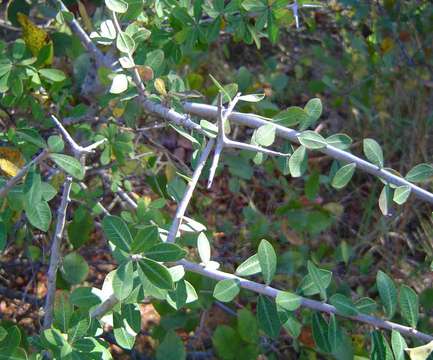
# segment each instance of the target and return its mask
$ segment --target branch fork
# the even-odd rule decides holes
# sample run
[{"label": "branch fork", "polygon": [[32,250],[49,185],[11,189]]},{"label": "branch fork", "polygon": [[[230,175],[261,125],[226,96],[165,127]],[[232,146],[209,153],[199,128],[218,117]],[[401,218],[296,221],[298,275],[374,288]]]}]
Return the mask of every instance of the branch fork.
[{"label": "branch fork", "polygon": [[233,111],[237,103],[240,99],[241,93],[238,93],[229,103],[226,109],[223,108],[221,92],[217,100],[218,105],[217,116],[218,129],[216,146],[208,180],[207,188],[210,189],[212,185],[216,170],[217,169],[221,153],[224,148],[234,148],[252,151],[275,156],[289,156],[291,155],[267,149],[257,145],[234,141],[227,138],[224,130],[226,122]]}]

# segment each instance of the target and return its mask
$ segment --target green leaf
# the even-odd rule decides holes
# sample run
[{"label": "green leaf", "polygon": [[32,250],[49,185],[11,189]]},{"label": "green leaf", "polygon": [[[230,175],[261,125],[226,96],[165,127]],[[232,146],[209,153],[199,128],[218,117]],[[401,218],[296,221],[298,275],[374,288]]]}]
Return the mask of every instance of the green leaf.
[{"label": "green leaf", "polygon": [[126,75],[124,74],[116,74],[113,79],[110,88],[109,92],[113,94],[120,94],[124,92],[128,89],[128,80]]},{"label": "green leaf", "polygon": [[4,249],[6,245],[7,241],[7,234],[6,227],[3,221],[0,221],[0,251],[1,253]]},{"label": "green leaf", "polygon": [[183,279],[176,284],[176,286],[175,290],[168,293],[167,302],[177,310],[181,308],[186,304],[188,295],[186,287],[186,283]]},{"label": "green leaf", "polygon": [[50,151],[53,152],[62,152],[64,148],[64,144],[63,140],[60,136],[56,135],[53,135],[48,138],[47,143]]},{"label": "green leaf", "polygon": [[405,179],[411,182],[422,182],[428,180],[432,177],[433,177],[433,166],[429,164],[424,163],[422,164],[417,165],[409,171],[405,177]]},{"label": "green leaf", "polygon": [[385,185],[380,194],[378,202],[379,203],[379,207],[381,211],[385,216],[389,215],[391,210],[392,204],[392,197],[393,199],[392,193],[392,189],[389,185]]},{"label": "green leaf", "polygon": [[[0,349],[1,349],[0,353],[6,352],[10,354],[12,352],[20,345],[21,341],[21,332],[17,325],[15,325],[8,328],[7,329],[7,334],[5,338],[0,342]],[[8,357],[4,359],[9,359]]]},{"label": "green leaf", "polygon": [[318,349],[326,353],[331,353],[331,348],[328,339],[328,325],[320,313],[314,313],[312,319],[312,328],[313,338],[315,342]]},{"label": "green leaf", "polygon": [[114,12],[119,13],[125,13],[128,9],[128,4],[126,1],[120,0],[105,0],[105,3],[108,9]]},{"label": "green leaf", "polygon": [[276,128],[273,124],[267,124],[261,126],[257,128],[254,134],[254,138],[255,142],[259,145],[265,146],[269,146],[273,144],[275,140]]},{"label": "green leaf", "polygon": [[330,352],[335,353],[339,348],[342,342],[342,334],[341,329],[338,325],[337,320],[334,314],[331,314],[328,326],[328,332],[327,337],[329,344],[330,348]]},{"label": "green leaf", "polygon": [[131,37],[126,33],[122,32],[117,34],[116,42],[116,46],[118,50],[124,53],[132,55],[135,49],[135,43],[132,37]]},{"label": "green leaf", "polygon": [[405,357],[404,350],[408,347],[406,342],[403,337],[400,333],[394,330],[392,330],[391,339],[391,344],[395,359],[396,360],[405,360]]},{"label": "green leaf", "polygon": [[387,318],[391,319],[394,315],[396,310],[397,304],[397,291],[394,283],[392,279],[388,275],[381,271],[378,271],[376,278],[376,282],[379,294],[385,309],[385,314]]},{"label": "green leaf", "polygon": [[295,125],[299,123],[304,123],[308,121],[309,117],[309,116],[302,108],[298,107],[290,107],[286,110],[282,111],[273,117],[273,122],[283,126],[290,127]]},{"label": "green leaf", "polygon": [[50,157],[56,164],[66,172],[72,176],[81,181],[84,177],[84,169],[82,165],[78,160],[73,157],[67,155],[61,154],[51,154]]},{"label": "green leaf", "polygon": [[277,263],[277,259],[275,251],[272,245],[268,241],[263,239],[260,243],[258,249],[258,257],[263,276],[266,284],[269,284],[272,280],[275,274],[276,270]]},{"label": "green leaf", "polygon": [[200,258],[203,264],[208,264],[210,260],[211,256],[211,251],[210,244],[206,236],[202,231],[198,236],[197,241],[197,247]]},{"label": "green leaf", "polygon": [[301,177],[304,173],[306,171],[307,165],[307,154],[305,146],[300,145],[294,152],[291,156],[289,160],[289,167],[291,176],[296,178],[297,177]]},{"label": "green leaf", "polygon": [[345,150],[349,149],[352,143],[352,140],[348,135],[340,133],[339,133],[331,135],[327,138],[326,139],[327,145],[332,146],[342,150]]},{"label": "green leaf", "polygon": [[216,285],[214,289],[213,296],[218,300],[222,302],[229,302],[233,300],[238,294],[240,290],[240,283],[238,279],[225,279],[220,281],[216,284]]},{"label": "green leaf", "polygon": [[353,304],[352,300],[341,294],[334,294],[329,300],[330,303],[336,308],[338,313],[345,316],[355,316],[359,314],[357,307]]},{"label": "green leaf", "polygon": [[162,265],[155,261],[148,259],[143,259],[138,262],[143,272],[152,284],[160,289],[164,289],[171,290],[175,287],[170,273],[166,267]]},{"label": "green leaf", "polygon": [[350,181],[354,173],[356,168],[356,164],[355,163],[351,163],[343,166],[336,172],[332,180],[331,185],[336,189],[340,189],[345,187]]},{"label": "green leaf", "polygon": [[219,325],[214,332],[212,339],[213,346],[216,350],[219,357],[224,360],[235,360],[238,354],[241,350],[241,340],[237,332],[232,328],[226,325]]},{"label": "green leaf", "polygon": [[384,164],[383,153],[381,148],[379,144],[373,139],[368,138],[363,140],[363,149],[364,153],[367,158],[367,159],[380,168],[383,168]]},{"label": "green leaf", "polygon": [[108,215],[103,218],[102,225],[103,231],[110,242],[117,247],[122,250],[129,253],[132,241],[132,237],[128,228],[125,222],[120,218],[116,216]]},{"label": "green leaf", "polygon": [[[300,291],[305,295],[308,296],[314,295],[320,293],[320,289],[318,288],[310,275],[306,275],[303,279],[299,286]],[[327,288],[330,284],[332,279],[332,272],[329,271],[324,269],[318,269],[320,274],[320,278],[323,285],[323,287]]]},{"label": "green leaf", "polygon": [[257,254],[254,254],[246,260],[239,265],[236,270],[236,274],[240,276],[248,276],[256,274],[261,272],[262,270],[260,265],[259,258]]},{"label": "green leaf", "polygon": [[259,341],[258,324],[256,319],[254,315],[246,308],[237,311],[237,315],[238,321],[237,325],[239,334],[242,339],[243,340],[248,343],[255,344]]},{"label": "green leaf", "polygon": [[101,299],[98,294],[99,289],[87,287],[78,287],[71,292],[70,299],[71,303],[76,306],[84,309],[88,309],[92,307],[101,303]]},{"label": "green leaf", "polygon": [[0,342],[4,340],[8,333],[5,329],[4,327],[0,326]]},{"label": "green leaf", "polygon": [[168,269],[174,282],[178,282],[179,281],[184,277],[185,273],[184,267],[181,265],[177,265],[169,268]]},{"label": "green leaf", "polygon": [[160,243],[152,247],[143,254],[148,258],[160,262],[173,261],[177,261],[182,259],[187,255],[187,251],[183,249],[179,246],[175,244],[169,243]]},{"label": "green leaf", "polygon": [[308,273],[315,286],[319,289],[320,296],[326,301],[327,299],[326,288],[325,284],[322,280],[322,273],[318,267],[312,262],[308,260],[307,265]]},{"label": "green leaf", "polygon": [[65,80],[66,78],[66,76],[63,71],[56,69],[39,69],[38,71],[41,77],[52,82],[60,82]]},{"label": "green leaf", "polygon": [[117,268],[114,273],[112,280],[112,286],[114,294],[118,300],[122,301],[128,297],[131,293],[133,289],[133,284],[134,276],[133,265],[131,261],[128,261]]},{"label": "green leaf", "polygon": [[114,334],[115,339],[117,343],[121,348],[129,350],[133,348],[135,341],[136,336],[131,334],[123,327],[119,327],[121,328],[114,328],[113,332]]},{"label": "green leaf", "polygon": [[411,187],[408,185],[403,185],[398,187],[394,190],[393,201],[396,203],[400,205],[404,204],[407,200],[409,196],[411,191]]},{"label": "green leaf", "polygon": [[242,6],[246,11],[251,12],[258,12],[263,11],[266,9],[266,5],[262,2],[264,1],[256,0],[246,0],[242,1]]},{"label": "green leaf", "polygon": [[46,201],[42,201],[26,209],[26,215],[30,223],[35,227],[44,232],[48,231],[50,225],[52,220],[52,216],[50,207]]},{"label": "green leaf", "polygon": [[261,294],[258,299],[257,310],[257,316],[259,325],[262,330],[270,337],[275,338],[279,336],[281,325],[279,319],[277,310],[275,302],[269,298]]},{"label": "green leaf", "polygon": [[70,320],[73,312],[73,306],[69,299],[69,295],[65,292],[58,292],[56,295],[54,311],[54,326],[59,329],[64,333],[66,333],[68,328],[70,324]]},{"label": "green leaf", "polygon": [[166,333],[166,334],[163,340],[157,349],[156,354],[156,360],[182,360],[186,359],[186,353],[185,348],[183,342],[172,329]]},{"label": "green leaf", "polygon": [[391,349],[386,339],[383,335],[383,334],[376,330],[371,333],[372,343],[372,347],[371,352],[370,359],[375,360],[393,360],[393,357]]},{"label": "green leaf", "polygon": [[139,229],[134,238],[131,244],[131,253],[141,253],[145,252],[160,242],[158,227],[154,225],[150,225]]},{"label": "green leaf", "polygon": [[376,311],[377,307],[377,303],[372,299],[367,297],[362,297],[364,298],[361,298],[355,302],[355,305],[359,312],[366,314],[370,314]]},{"label": "green leaf", "polygon": [[288,311],[293,311],[297,310],[300,306],[302,301],[301,297],[293,293],[283,291],[279,291],[276,297],[276,305]]},{"label": "green leaf", "polygon": [[23,128],[16,131],[16,134],[18,138],[19,139],[34,145],[40,148],[44,148],[47,146],[46,145],[45,141],[35,129],[27,128]]},{"label": "green leaf", "polygon": [[320,117],[322,113],[322,104],[320,99],[318,98],[314,98],[309,100],[304,108],[304,110],[308,115],[308,120],[304,122],[301,122],[301,126],[300,130],[304,130],[311,126],[315,124],[316,122]]},{"label": "green leaf", "polygon": [[146,65],[152,68],[155,73],[158,73],[158,71],[164,63],[164,53],[161,49],[157,49],[147,53],[146,57],[145,64]]},{"label": "green leaf", "polygon": [[65,256],[63,260],[61,271],[62,271],[62,275],[65,280],[72,285],[78,284],[85,280],[87,276],[89,271],[89,267],[87,263],[83,257],[79,253],[73,252]]},{"label": "green leaf", "polygon": [[400,288],[399,299],[400,311],[402,316],[407,322],[411,327],[415,328],[418,322],[419,312],[419,301],[418,296],[415,291],[406,285],[402,285]]},{"label": "green leaf", "polygon": [[328,145],[326,141],[320,134],[310,130],[306,130],[301,133],[298,137],[299,140],[302,145],[309,149],[319,149],[324,148]]},{"label": "green leaf", "polygon": [[27,176],[25,180],[24,187],[25,201],[25,205],[26,209],[30,209],[32,207],[37,206],[41,202],[42,198],[42,183],[40,174],[32,170]]}]

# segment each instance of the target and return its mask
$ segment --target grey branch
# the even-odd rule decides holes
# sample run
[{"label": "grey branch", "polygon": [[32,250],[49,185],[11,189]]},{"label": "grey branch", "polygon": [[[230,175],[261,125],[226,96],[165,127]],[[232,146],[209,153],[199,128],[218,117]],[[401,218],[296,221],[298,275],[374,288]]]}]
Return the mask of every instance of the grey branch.
[{"label": "grey branch", "polygon": [[41,153],[32,160],[26,165],[22,168],[20,170],[15,176],[8,180],[4,186],[0,189],[0,199],[6,196],[11,189],[25,176],[28,171],[33,165],[38,164],[44,160],[49,156],[49,152],[48,149],[44,149]]},{"label": "grey branch", "polygon": [[44,315],[43,328],[46,329],[51,327],[53,320],[53,315],[55,298],[57,270],[61,261],[61,243],[66,219],[67,207],[70,200],[69,196],[72,184],[72,177],[68,175],[64,183],[61,202],[57,212],[57,221],[55,231],[53,235],[51,248],[49,269],[48,269],[47,292],[44,308]]},{"label": "grey branch", "polygon": [[[335,159],[347,163],[355,163],[357,168],[377,177],[381,178],[390,183],[398,186],[407,185],[411,188],[411,192],[418,198],[433,205],[433,194],[422,188],[384,169],[380,169],[375,165],[350,153],[327,144],[325,148],[317,150]],[[248,113],[232,112],[229,117],[229,120],[235,123],[255,128],[268,124],[273,124],[276,128],[276,135],[289,140],[295,143],[299,143],[298,137],[300,133],[299,131],[282,126],[269,121],[257,115]],[[216,106],[196,103],[184,103],[184,108],[187,113],[204,118],[216,118],[218,115],[218,110]]]},{"label": "grey branch", "polygon": [[233,111],[241,95],[239,92],[228,104],[227,109],[223,110],[222,96],[220,92],[217,101],[218,104],[217,109],[217,123],[218,127],[217,142],[211,167],[207,186],[208,190],[212,185],[216,170],[218,166],[220,156],[224,148],[234,148],[263,153],[278,156],[288,156],[291,154],[286,154],[264,148],[256,145],[239,142],[228,139],[225,134],[225,123]]},{"label": "grey branch", "polygon": [[215,141],[214,139],[210,139],[207,144],[200,156],[198,163],[193,173],[192,179],[188,184],[182,199],[178,206],[166,241],[170,243],[175,242],[176,236],[181,223],[186,211],[188,205],[191,199],[201,174],[203,170],[212,148],[213,148]]},{"label": "grey branch", "polygon": [[53,115],[51,115],[51,118],[57,127],[58,127],[64,138],[68,143],[71,147],[74,154],[76,158],[81,159],[83,155],[89,154],[93,152],[99,145],[103,144],[106,140],[107,139],[103,139],[96,142],[86,147],[83,147],[76,143],[76,142],[68,132],[59,120]]}]

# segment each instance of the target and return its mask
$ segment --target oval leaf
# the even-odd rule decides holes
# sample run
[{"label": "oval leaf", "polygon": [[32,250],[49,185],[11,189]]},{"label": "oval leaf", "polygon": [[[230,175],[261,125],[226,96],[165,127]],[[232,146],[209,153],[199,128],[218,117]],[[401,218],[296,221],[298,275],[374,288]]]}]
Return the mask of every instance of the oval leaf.
[{"label": "oval leaf", "polygon": [[343,166],[336,172],[332,180],[331,184],[335,189],[339,189],[343,188],[348,184],[352,177],[354,173],[356,168],[356,164],[355,163],[351,163]]},{"label": "oval leaf", "polygon": [[236,274],[242,276],[248,276],[256,274],[261,272],[262,270],[260,264],[259,259],[257,254],[254,254],[238,266],[236,270]]},{"label": "oval leaf", "polygon": [[50,157],[56,164],[66,172],[72,176],[81,181],[84,177],[84,169],[82,165],[78,160],[73,157],[67,155],[61,154],[51,154]]},{"label": "oval leaf", "polygon": [[222,302],[229,302],[233,300],[238,294],[240,290],[240,284],[239,280],[235,279],[224,279],[226,280],[222,280],[217,283],[214,289],[213,296],[218,300]]},{"label": "oval leaf", "polygon": [[180,260],[186,256],[187,251],[183,249],[179,246],[175,244],[169,243],[161,243],[154,246],[145,252],[145,256],[153,260],[162,262],[169,261],[176,261]]},{"label": "oval leaf", "polygon": [[139,261],[139,265],[146,276],[151,283],[155,286],[161,289],[166,289],[171,290],[175,287],[170,273],[166,267],[162,265],[155,261],[148,259],[143,259]]},{"label": "oval leaf", "polygon": [[263,276],[266,284],[269,284],[272,280],[275,274],[277,265],[277,259],[276,254],[272,245],[268,241],[263,239],[260,243],[258,249],[258,257]]},{"label": "oval leaf", "polygon": [[116,216],[109,215],[105,216],[102,222],[102,227],[105,234],[109,241],[114,245],[120,249],[126,252],[130,252],[130,246],[132,242],[132,237],[128,228],[125,222],[120,218]]},{"label": "oval leaf", "polygon": [[203,232],[198,235],[197,242],[198,253],[203,264],[205,264],[209,263],[211,256],[211,251],[210,244],[205,234]]},{"label": "oval leaf", "polygon": [[122,0],[105,0],[105,3],[108,9],[114,12],[119,13],[125,13],[128,9],[128,3]]},{"label": "oval leaf", "polygon": [[433,177],[433,166],[429,164],[421,164],[417,165],[409,171],[405,177],[405,179],[411,182],[422,182],[428,180],[432,177]]},{"label": "oval leaf", "polygon": [[299,177],[303,175],[307,168],[307,155],[306,148],[303,146],[299,146],[294,152],[291,156],[289,160],[289,167],[290,173],[292,177]]},{"label": "oval leaf", "polygon": [[367,159],[380,168],[383,168],[384,165],[383,152],[379,144],[373,139],[368,138],[363,140],[363,149],[364,153],[367,158]]},{"label": "oval leaf", "polygon": [[109,92],[113,94],[118,94],[122,93],[126,91],[128,87],[128,80],[126,75],[124,74],[116,74],[113,79],[111,85]]},{"label": "oval leaf", "polygon": [[281,325],[279,319],[277,310],[276,305],[271,299],[261,294],[258,299],[257,310],[257,316],[260,328],[269,336],[274,338],[278,337],[280,330]]},{"label": "oval leaf", "polygon": [[419,302],[417,293],[413,289],[403,284],[400,288],[399,300],[400,310],[402,316],[407,322],[411,326],[415,329],[418,322],[419,312]]},{"label": "oval leaf", "polygon": [[327,142],[320,134],[310,130],[307,130],[298,135],[298,138],[301,144],[305,146],[306,148],[311,149],[319,149],[324,148],[327,146]]},{"label": "oval leaf", "polygon": [[397,302],[397,291],[394,283],[392,279],[388,275],[381,271],[378,271],[376,278],[376,282],[379,294],[385,309],[385,313],[386,317],[390,319],[394,316],[396,310]]},{"label": "oval leaf", "polygon": [[294,311],[300,307],[302,299],[301,297],[295,294],[288,292],[283,291],[279,291],[276,298],[276,304],[280,307],[286,310],[290,311]]}]

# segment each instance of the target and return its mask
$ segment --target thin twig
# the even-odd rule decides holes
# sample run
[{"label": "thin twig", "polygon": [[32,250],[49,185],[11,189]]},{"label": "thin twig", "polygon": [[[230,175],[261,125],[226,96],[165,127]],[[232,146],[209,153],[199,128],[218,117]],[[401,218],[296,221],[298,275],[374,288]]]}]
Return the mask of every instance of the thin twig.
[{"label": "thin twig", "polygon": [[62,124],[54,115],[51,115],[51,118],[57,127],[58,127],[64,138],[68,143],[71,147],[74,154],[76,158],[81,159],[82,159],[83,155],[89,154],[94,152],[94,148],[95,149],[102,144],[108,140],[106,139],[102,139],[86,147],[83,147],[76,143],[76,142]]},{"label": "thin twig", "polygon": [[43,328],[46,329],[51,327],[53,320],[53,316],[55,296],[57,272],[61,259],[61,244],[66,218],[67,207],[70,200],[69,196],[72,184],[72,177],[68,175],[64,183],[63,191],[60,205],[57,212],[57,219],[56,228],[53,236],[51,248],[49,269],[48,269],[47,292],[44,308],[44,315]]},{"label": "thin twig", "polygon": [[0,199],[6,196],[11,189],[22,179],[33,165],[41,163],[44,160],[49,156],[49,151],[48,149],[44,149],[43,151],[20,170],[13,178],[9,179],[5,185],[0,189]]},{"label": "thin twig", "polygon": [[187,208],[197,184],[208,157],[214,145],[215,141],[214,139],[210,139],[207,144],[200,156],[198,163],[193,173],[192,179],[188,184],[182,199],[178,206],[166,241],[170,243],[175,242],[176,236]]}]

